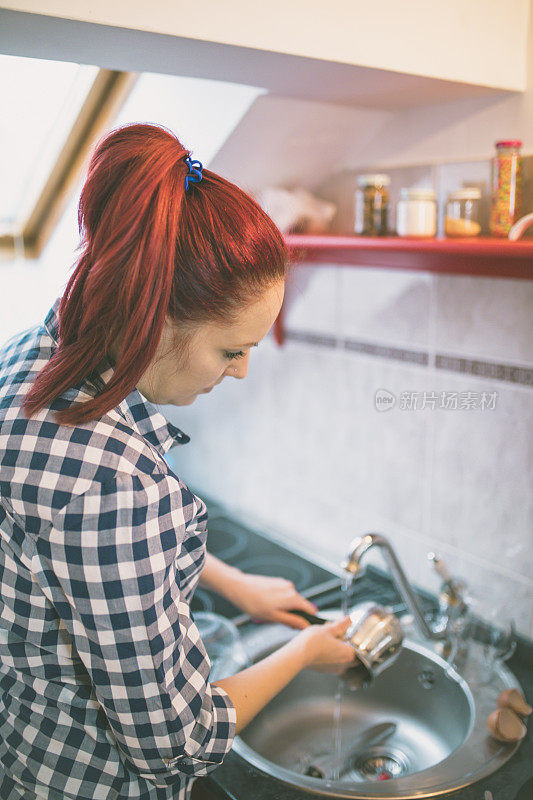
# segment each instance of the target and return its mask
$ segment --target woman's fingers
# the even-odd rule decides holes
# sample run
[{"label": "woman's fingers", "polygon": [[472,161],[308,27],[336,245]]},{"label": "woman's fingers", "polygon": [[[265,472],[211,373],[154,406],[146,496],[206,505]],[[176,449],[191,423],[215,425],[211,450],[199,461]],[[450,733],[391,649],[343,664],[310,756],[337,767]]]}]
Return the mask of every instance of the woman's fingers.
[{"label": "woman's fingers", "polygon": [[287,599],[290,604],[286,607],[288,607],[304,611],[315,616],[318,610],[317,606],[299,594],[295,592],[294,595]]},{"label": "woman's fingers", "polygon": [[[293,628],[302,630],[312,624],[298,615],[280,609],[272,615],[272,621],[288,625]],[[343,638],[351,623],[351,618],[348,616],[332,622],[324,623],[323,626],[324,630],[328,630],[331,635],[339,639]],[[316,615],[316,606],[312,606],[312,614]]]},{"label": "woman's fingers", "polygon": [[314,617],[319,613],[317,606],[298,595],[284,598],[277,606],[280,611],[287,611],[302,612],[302,616],[309,615]]},{"label": "woman's fingers", "polygon": [[273,616],[273,621],[286,625],[295,629],[303,630],[311,624],[301,616],[284,611],[278,610]]},{"label": "woman's fingers", "polygon": [[290,609],[298,609],[314,615],[316,614],[318,609],[316,605],[301,595],[296,589],[292,582],[284,579],[279,579],[279,586],[280,592],[279,596],[280,604],[280,608]]},{"label": "woman's fingers", "polygon": [[337,620],[335,620],[330,623],[332,627],[339,630],[343,629],[344,630],[348,628],[351,622],[351,617],[348,615],[344,615],[346,616],[341,617]]},{"label": "woman's fingers", "polygon": [[351,624],[351,620],[350,616],[345,616],[338,620],[331,622],[325,624],[329,629],[331,634],[338,638],[343,638]]}]

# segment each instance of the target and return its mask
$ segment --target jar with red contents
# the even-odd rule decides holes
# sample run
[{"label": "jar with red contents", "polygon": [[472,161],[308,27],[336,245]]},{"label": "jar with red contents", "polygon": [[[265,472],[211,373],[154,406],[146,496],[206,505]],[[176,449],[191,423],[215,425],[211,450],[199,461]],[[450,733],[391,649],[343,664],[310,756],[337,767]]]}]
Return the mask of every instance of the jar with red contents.
[{"label": "jar with red contents", "polygon": [[490,229],[492,236],[507,237],[511,226],[520,218],[522,199],[523,173],[522,157],[519,151],[523,143],[519,140],[505,140],[496,142],[496,155],[493,160],[492,169],[492,199]]}]

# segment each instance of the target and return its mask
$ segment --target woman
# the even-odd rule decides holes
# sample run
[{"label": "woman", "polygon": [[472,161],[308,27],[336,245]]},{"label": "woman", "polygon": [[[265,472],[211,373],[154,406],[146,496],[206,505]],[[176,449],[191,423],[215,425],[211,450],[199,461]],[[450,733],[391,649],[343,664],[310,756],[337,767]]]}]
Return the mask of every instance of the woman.
[{"label": "woman", "polygon": [[[238,731],[304,667],[343,669],[353,658],[352,648],[341,640],[350,620],[312,627],[286,609],[314,610],[287,580],[245,575],[205,553],[207,515],[205,505],[169,468],[164,456],[168,449],[189,439],[158,412],[152,403],[187,405],[228,377],[245,378],[250,350],[267,334],[278,313],[283,296],[287,257],[282,236],[263,210],[243,191],[190,159],[189,153],[169,131],[155,125],[131,124],[107,134],[94,151],[78,208],[83,250],[62,297],[54,304],[43,324],[12,338],[0,352],[0,763],[0,797],[99,800],[187,798],[194,777],[206,774],[222,761]],[[202,581],[257,618],[304,629],[273,655],[231,677],[209,683],[210,664],[188,605],[201,575]]]}]

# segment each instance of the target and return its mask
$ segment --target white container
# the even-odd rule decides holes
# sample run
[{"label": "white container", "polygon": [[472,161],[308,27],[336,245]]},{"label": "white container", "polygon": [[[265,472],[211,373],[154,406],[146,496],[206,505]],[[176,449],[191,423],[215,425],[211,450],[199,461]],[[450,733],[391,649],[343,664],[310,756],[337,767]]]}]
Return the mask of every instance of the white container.
[{"label": "white container", "polygon": [[402,188],[400,192],[400,198],[397,204],[396,215],[396,228],[398,236],[407,237],[435,237],[437,225],[437,211],[436,196],[434,190],[424,189]]}]

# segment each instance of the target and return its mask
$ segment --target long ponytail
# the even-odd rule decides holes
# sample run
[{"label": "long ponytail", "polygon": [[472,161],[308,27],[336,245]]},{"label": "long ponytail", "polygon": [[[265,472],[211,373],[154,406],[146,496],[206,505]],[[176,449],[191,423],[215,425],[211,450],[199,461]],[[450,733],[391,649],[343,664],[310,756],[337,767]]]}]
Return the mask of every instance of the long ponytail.
[{"label": "long ponytail", "polygon": [[123,400],[133,390],[155,354],[167,314],[177,322],[231,318],[232,313],[263,286],[286,275],[287,253],[282,236],[272,221],[247,193],[214,173],[204,170],[201,184],[191,184],[185,197],[186,156],[191,154],[165,127],[145,124],[130,124],[112,131],[101,140],[94,151],[80,198],[78,214],[82,251],[59,306],[59,346],[37,376],[25,398],[22,408],[28,417],[89,375],[120,337],[122,344],[112,377],[98,396],[56,412],[55,417],[60,424],[75,425],[100,417]]}]

